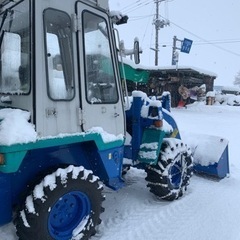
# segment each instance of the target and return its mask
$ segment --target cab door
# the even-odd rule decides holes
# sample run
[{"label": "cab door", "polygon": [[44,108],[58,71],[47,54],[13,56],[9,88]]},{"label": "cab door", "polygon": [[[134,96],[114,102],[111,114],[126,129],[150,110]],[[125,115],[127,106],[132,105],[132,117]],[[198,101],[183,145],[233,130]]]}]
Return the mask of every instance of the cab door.
[{"label": "cab door", "polygon": [[112,43],[112,35],[108,17],[106,13],[82,2],[78,2],[77,4],[79,24],[78,34],[79,56],[80,82],[81,110],[82,125],[85,132],[93,127],[101,127],[105,131],[116,135],[120,134],[124,134],[125,128],[125,117],[118,77],[117,79],[117,65],[115,60],[115,50]]}]

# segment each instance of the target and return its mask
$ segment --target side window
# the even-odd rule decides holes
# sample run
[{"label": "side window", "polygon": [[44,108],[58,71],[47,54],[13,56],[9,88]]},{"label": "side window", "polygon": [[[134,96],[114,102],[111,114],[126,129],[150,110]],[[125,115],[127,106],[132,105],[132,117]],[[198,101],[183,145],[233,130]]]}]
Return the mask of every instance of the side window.
[{"label": "side window", "polygon": [[113,62],[110,45],[107,24],[104,18],[89,12],[85,11],[83,14],[83,26],[85,58],[85,68],[86,90],[87,101],[92,104],[105,103],[116,103],[118,100],[117,87],[115,74],[114,76]]},{"label": "side window", "polygon": [[0,15],[1,28],[0,45],[0,93],[9,94],[28,94],[30,91],[30,39],[29,6],[29,2],[25,1],[18,4],[11,10],[7,10]]},{"label": "side window", "polygon": [[45,32],[46,52],[47,77],[48,85],[48,93],[50,98],[54,100],[71,100],[74,96],[73,66],[72,59],[72,41],[71,24],[71,20],[69,16],[64,12],[52,9],[47,9],[44,13]]}]

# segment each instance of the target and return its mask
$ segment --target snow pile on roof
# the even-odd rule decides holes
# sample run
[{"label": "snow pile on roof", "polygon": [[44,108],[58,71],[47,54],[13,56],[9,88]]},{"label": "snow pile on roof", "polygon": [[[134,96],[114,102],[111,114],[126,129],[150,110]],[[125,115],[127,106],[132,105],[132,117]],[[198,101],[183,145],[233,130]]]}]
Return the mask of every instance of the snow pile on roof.
[{"label": "snow pile on roof", "polygon": [[235,92],[233,91],[240,92],[240,88],[237,86],[222,86],[222,89],[220,90],[225,91],[232,91]]},{"label": "snow pile on roof", "polygon": [[155,70],[174,70],[174,69],[179,70],[190,70],[190,69],[200,73],[201,74],[208,75],[216,78],[217,76],[217,74],[213,72],[203,69],[193,66],[189,66],[181,65],[177,67],[177,69],[176,68],[176,66],[163,66],[159,67],[155,66],[150,69]]},{"label": "snow pile on roof", "polygon": [[161,71],[166,70],[190,70],[190,69],[200,73],[201,74],[208,75],[217,78],[217,74],[213,72],[203,69],[193,66],[187,66],[181,65],[176,68],[176,66],[150,66],[138,64],[135,64],[132,60],[127,58],[123,58],[123,62],[128,65],[135,69],[150,70],[157,70]]},{"label": "snow pile on roof", "polygon": [[15,109],[5,108],[7,109],[1,109],[0,112],[0,144],[3,145],[9,145],[21,143],[35,142],[37,138],[37,133],[36,133],[34,125],[29,122],[28,122],[30,118],[30,113],[26,111]]}]

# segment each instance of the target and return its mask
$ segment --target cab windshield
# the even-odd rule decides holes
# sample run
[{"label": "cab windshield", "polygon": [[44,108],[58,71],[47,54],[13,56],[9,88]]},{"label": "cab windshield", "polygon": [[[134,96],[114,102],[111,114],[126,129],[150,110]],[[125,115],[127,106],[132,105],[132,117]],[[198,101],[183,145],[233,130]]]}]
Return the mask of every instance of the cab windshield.
[{"label": "cab windshield", "polygon": [[30,30],[29,1],[20,2],[20,3],[9,9],[3,11],[0,16],[0,72],[0,93],[5,94],[25,94],[29,93],[30,89]]}]

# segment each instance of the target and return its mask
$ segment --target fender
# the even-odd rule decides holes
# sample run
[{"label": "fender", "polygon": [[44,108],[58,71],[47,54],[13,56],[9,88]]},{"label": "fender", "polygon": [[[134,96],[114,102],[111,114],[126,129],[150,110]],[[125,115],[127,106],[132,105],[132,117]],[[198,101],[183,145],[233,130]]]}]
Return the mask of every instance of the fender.
[{"label": "fender", "polygon": [[163,139],[165,136],[165,132],[159,129],[151,128],[148,128],[144,129],[142,140],[142,144],[140,145],[140,149],[138,155],[138,160],[143,163],[156,165],[158,160],[159,154],[161,147]]}]

